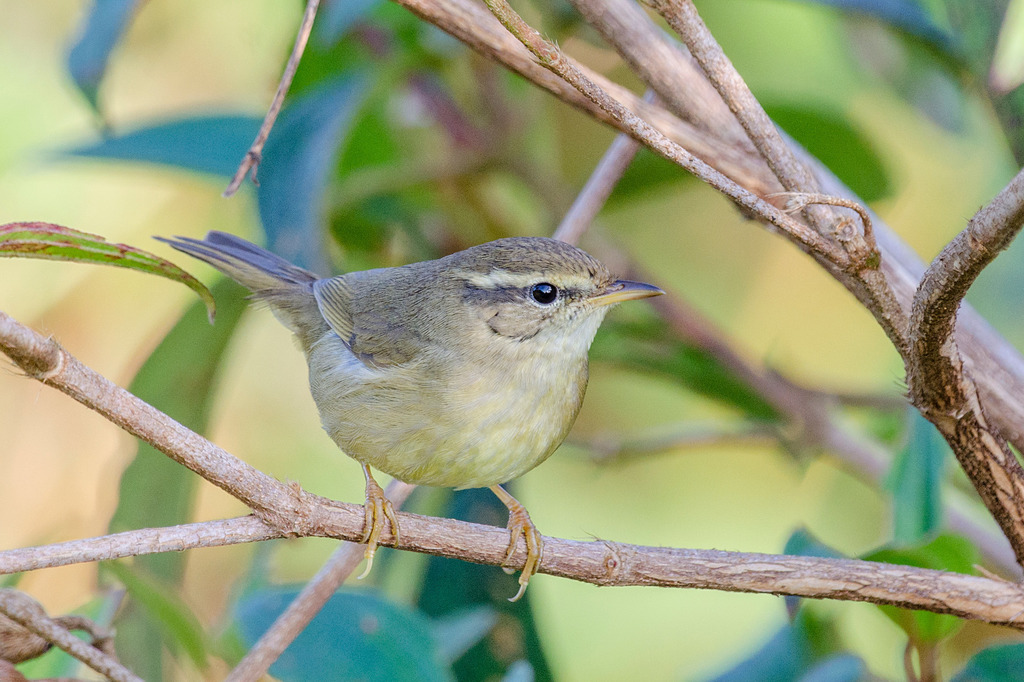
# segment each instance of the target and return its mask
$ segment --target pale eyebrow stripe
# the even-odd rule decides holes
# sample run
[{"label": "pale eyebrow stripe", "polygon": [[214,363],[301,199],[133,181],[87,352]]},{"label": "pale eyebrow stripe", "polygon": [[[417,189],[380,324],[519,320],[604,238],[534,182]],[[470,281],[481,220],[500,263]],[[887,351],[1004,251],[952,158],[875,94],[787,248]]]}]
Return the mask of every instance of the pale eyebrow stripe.
[{"label": "pale eyebrow stripe", "polygon": [[[463,280],[475,287],[484,289],[525,288],[544,281],[537,273],[515,273],[502,270],[496,270],[488,273],[472,272],[468,273],[460,273]],[[563,278],[559,288],[582,288],[590,279],[582,276],[575,276],[568,278]]]}]

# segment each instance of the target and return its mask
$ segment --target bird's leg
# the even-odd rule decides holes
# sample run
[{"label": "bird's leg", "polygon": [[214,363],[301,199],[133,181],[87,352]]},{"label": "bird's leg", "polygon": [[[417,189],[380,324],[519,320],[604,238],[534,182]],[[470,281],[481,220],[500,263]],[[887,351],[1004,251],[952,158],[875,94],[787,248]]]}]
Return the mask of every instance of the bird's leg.
[{"label": "bird's leg", "polygon": [[508,601],[518,601],[523,596],[530,579],[538,570],[542,555],[543,547],[542,536],[533,523],[527,511],[523,505],[500,486],[496,485],[489,487],[507,507],[509,511],[509,519],[507,527],[510,533],[510,540],[505,560],[501,566],[511,573],[507,567],[516,549],[520,536],[524,537],[526,545],[526,558],[518,581],[520,586],[516,595]]},{"label": "bird's leg", "polygon": [[375,481],[367,464],[361,464],[366,482],[365,491],[364,514],[364,531],[361,540],[366,546],[364,553],[366,564],[364,571],[357,579],[362,579],[370,572],[383,528],[385,518],[390,522],[395,544],[399,542],[399,527],[392,504],[387,498],[379,484]]}]

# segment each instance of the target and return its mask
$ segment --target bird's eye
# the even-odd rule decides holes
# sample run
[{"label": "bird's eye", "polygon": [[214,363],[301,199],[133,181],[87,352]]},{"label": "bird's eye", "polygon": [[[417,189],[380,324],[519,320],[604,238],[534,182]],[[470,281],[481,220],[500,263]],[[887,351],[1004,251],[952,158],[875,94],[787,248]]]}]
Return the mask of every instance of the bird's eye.
[{"label": "bird's eye", "polygon": [[531,286],[531,295],[535,301],[541,304],[546,305],[553,303],[557,299],[558,293],[558,289],[552,284],[544,282]]}]

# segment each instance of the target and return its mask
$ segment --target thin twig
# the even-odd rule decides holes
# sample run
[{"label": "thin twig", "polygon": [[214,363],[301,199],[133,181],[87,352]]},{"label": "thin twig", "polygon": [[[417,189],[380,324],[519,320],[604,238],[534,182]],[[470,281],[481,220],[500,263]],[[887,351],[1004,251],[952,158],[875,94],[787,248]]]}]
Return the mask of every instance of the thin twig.
[{"label": "thin twig", "polygon": [[[264,633],[227,677],[224,682],[255,682],[263,677],[271,666],[320,611],[326,603],[363,559],[365,545],[345,541],[333,554],[317,574],[307,583],[296,597]],[[399,509],[416,486],[393,479],[385,491],[395,510]]]},{"label": "thin twig", "polygon": [[[599,32],[606,42],[611,45],[641,79],[675,115],[697,127],[704,135],[713,137],[723,144],[753,152],[750,140],[718,93],[701,73],[693,58],[663,30],[657,26],[635,0],[570,0],[587,23]],[[686,79],[690,86],[683,91],[675,87],[678,78]]]},{"label": "thin twig", "polygon": [[47,615],[41,606],[27,595],[15,589],[0,589],[0,612],[29,631],[50,642],[114,682],[141,682],[141,679],[120,663],[116,658],[100,649],[86,643],[71,634],[68,629]]},{"label": "thin twig", "polygon": [[667,137],[612,97],[579,69],[572,61],[565,58],[557,47],[543,38],[535,29],[530,26],[503,0],[486,0],[488,6],[501,23],[538,59],[543,66],[565,80],[600,107],[615,120],[624,124],[633,137],[667,159],[685,169],[729,198],[750,214],[758,217],[771,229],[787,236],[803,249],[840,267],[846,267],[849,259],[844,251],[807,226],[793,219],[762,199],[745,189]]},{"label": "thin twig", "polygon": [[[616,136],[551,237],[576,245],[597,216],[640,148],[640,143],[624,133],[620,133]],[[649,89],[644,97],[644,101],[650,103],[656,101],[656,95]]]},{"label": "thin twig", "polygon": [[778,197],[784,197],[788,199],[785,211],[792,212],[801,210],[807,206],[813,204],[828,205],[847,208],[856,212],[861,220],[864,238],[869,248],[877,250],[870,213],[862,204],[842,197],[837,197],[819,193],[794,192],[782,192],[766,195],[766,199]]},{"label": "thin twig", "polygon": [[295,42],[271,105],[255,138],[226,189],[223,193],[224,198],[235,194],[248,174],[255,184],[258,166],[262,158],[262,151],[284,102],[309,38],[320,0],[308,0],[298,31]]},{"label": "thin twig", "polygon": [[815,193],[819,190],[814,176],[796,157],[782,138],[774,125],[700,17],[691,0],[645,0],[660,13],[681,38],[709,80],[729,107],[750,139],[786,190],[793,192]]}]

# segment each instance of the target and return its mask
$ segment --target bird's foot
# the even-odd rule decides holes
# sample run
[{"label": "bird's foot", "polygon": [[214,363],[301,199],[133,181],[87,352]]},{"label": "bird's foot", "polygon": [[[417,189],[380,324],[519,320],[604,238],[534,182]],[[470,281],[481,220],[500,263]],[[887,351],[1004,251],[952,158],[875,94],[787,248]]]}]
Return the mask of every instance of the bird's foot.
[{"label": "bird's foot", "polygon": [[522,504],[499,486],[492,486],[491,490],[499,497],[509,510],[509,520],[507,525],[510,535],[509,545],[502,567],[507,573],[513,573],[515,569],[509,565],[514,554],[520,537],[524,538],[526,546],[526,556],[518,581],[520,586],[518,592],[509,601],[516,602],[523,596],[531,578],[538,570],[542,556],[543,548],[543,538],[532,521],[528,512]]},{"label": "bird's foot", "polygon": [[395,544],[399,543],[399,527],[392,503],[385,495],[383,490],[372,477],[368,466],[364,464],[363,469],[366,480],[364,510],[364,530],[361,542],[366,544],[364,555],[366,562],[365,568],[357,579],[363,579],[371,571],[374,558],[384,526],[385,518],[390,522]]}]

